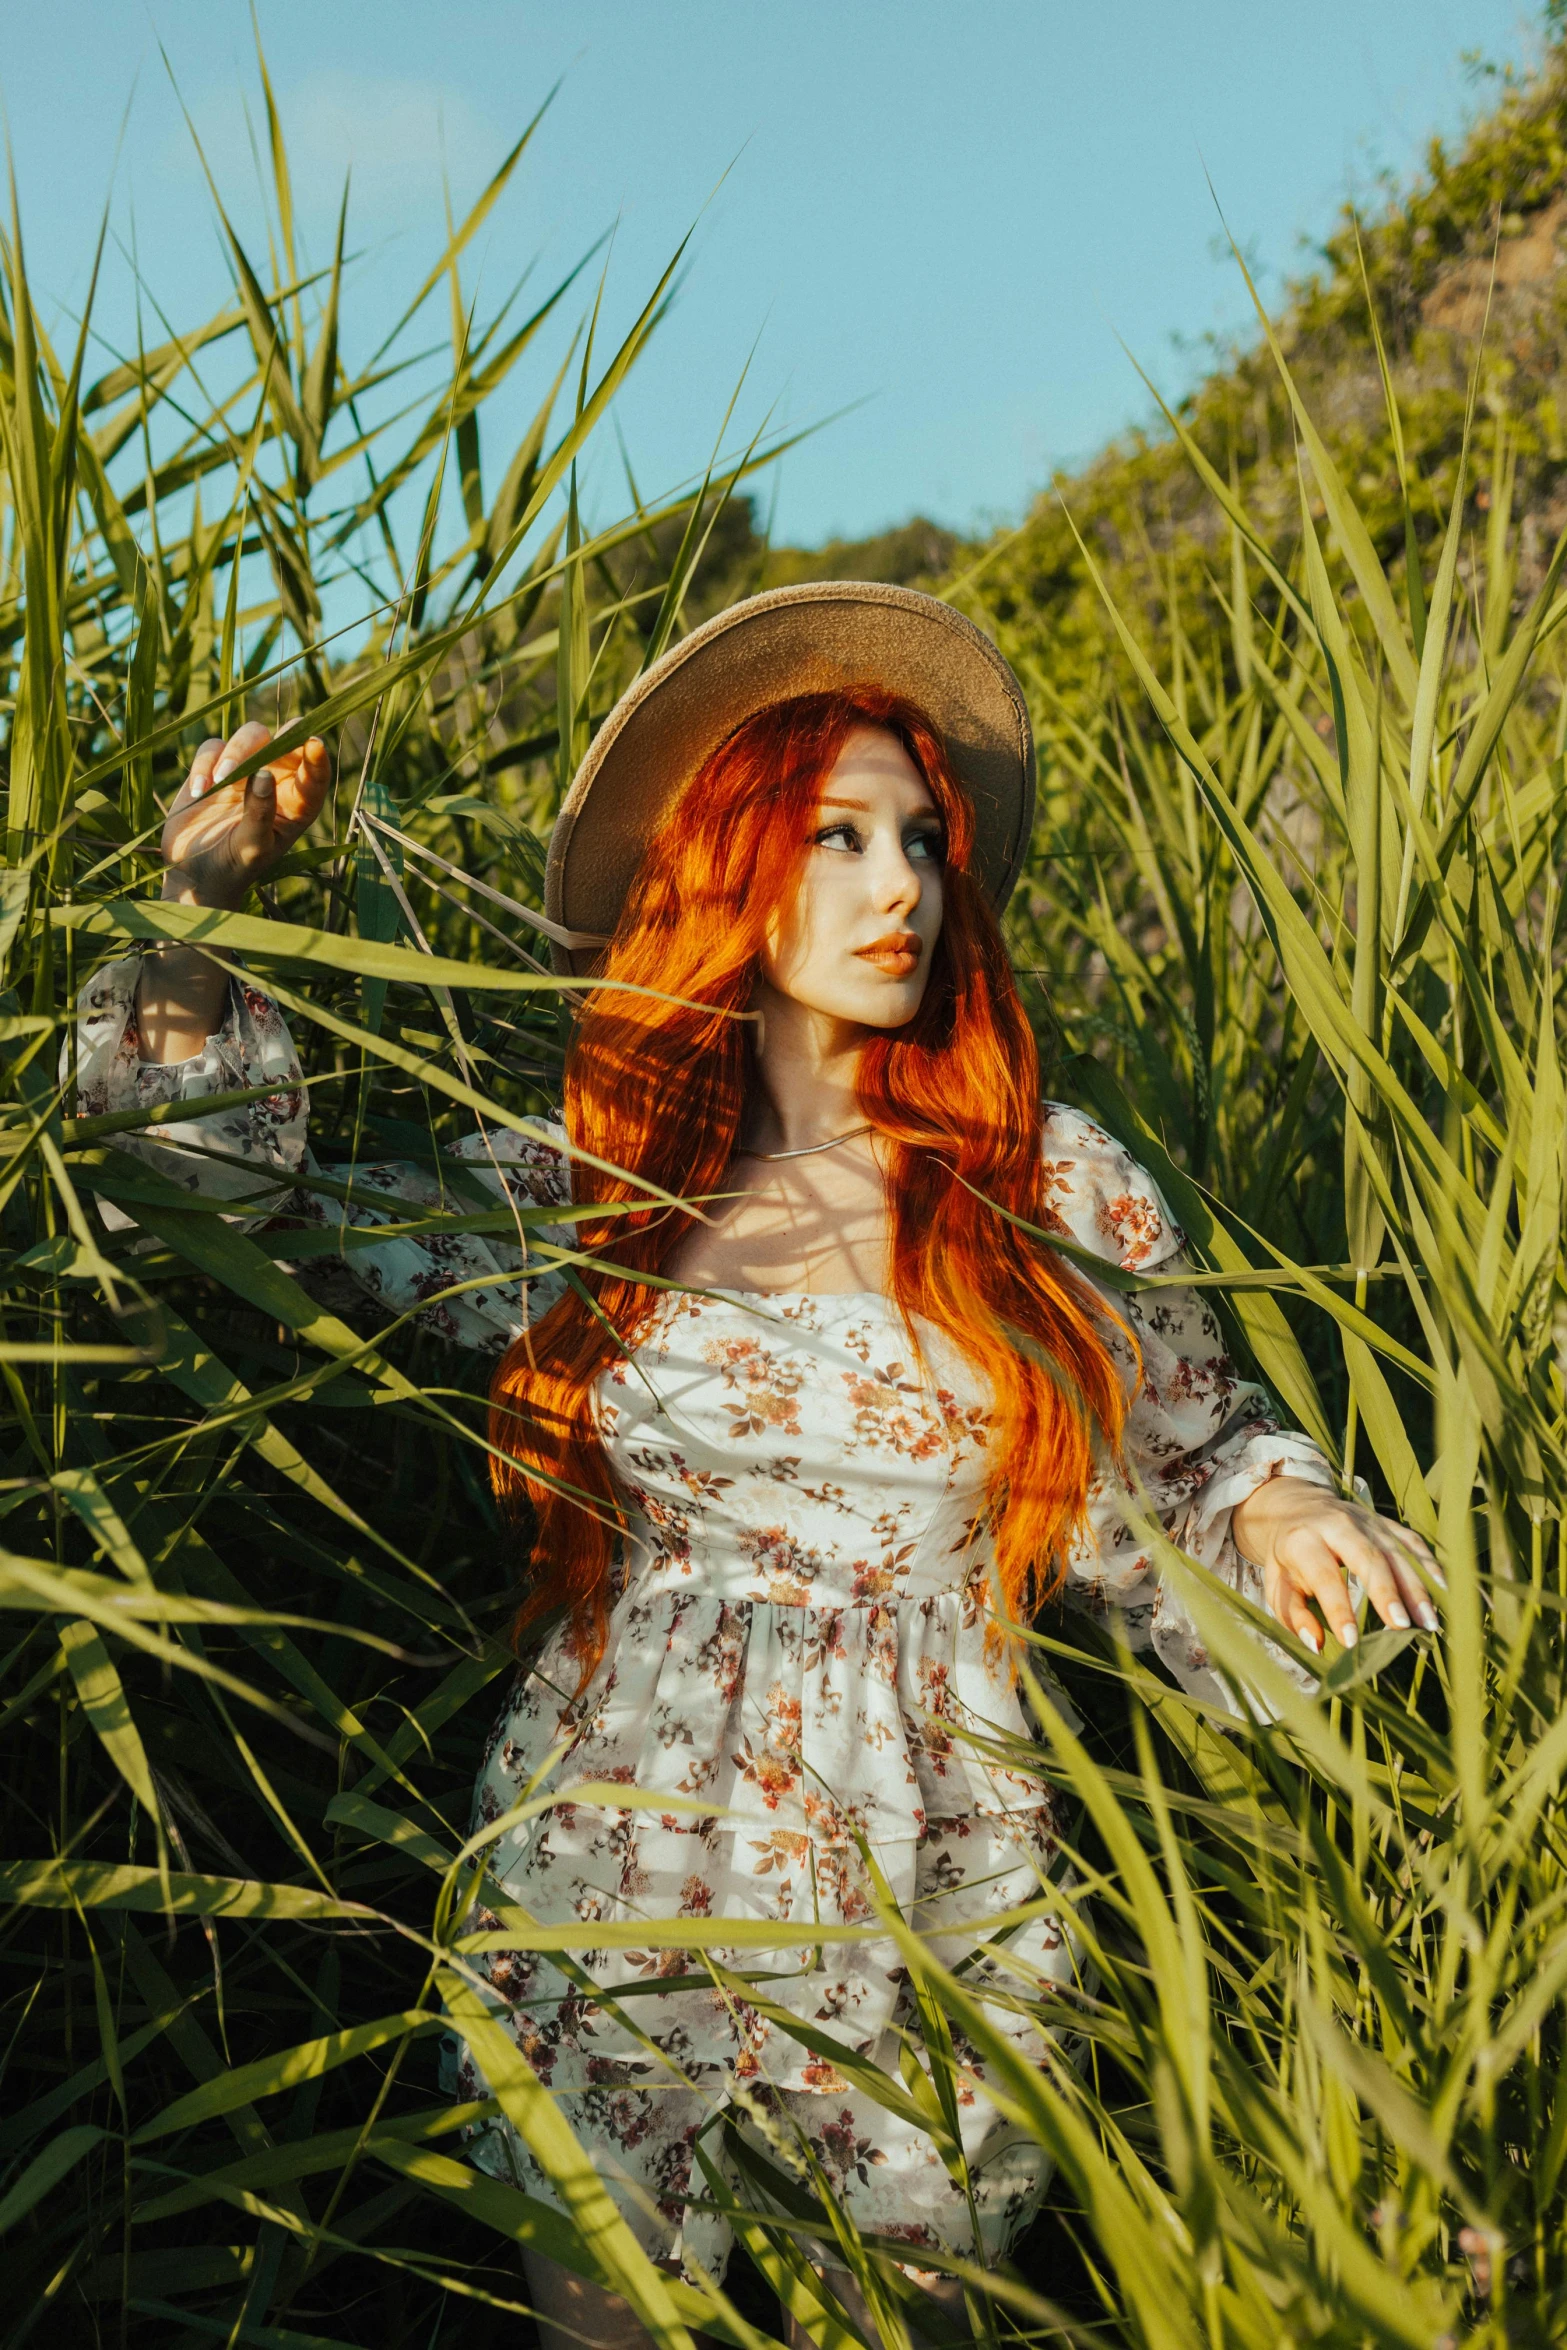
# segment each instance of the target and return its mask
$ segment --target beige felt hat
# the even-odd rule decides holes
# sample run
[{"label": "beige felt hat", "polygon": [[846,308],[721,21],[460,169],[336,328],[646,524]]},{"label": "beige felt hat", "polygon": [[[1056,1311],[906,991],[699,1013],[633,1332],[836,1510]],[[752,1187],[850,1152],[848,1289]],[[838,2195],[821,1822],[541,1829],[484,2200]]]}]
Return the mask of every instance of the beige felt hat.
[{"label": "beige felt hat", "polygon": [[925,711],[943,737],[954,771],[972,798],[976,820],[974,869],[998,911],[1008,898],[1028,844],[1034,811],[1035,767],[1032,733],[1021,687],[997,648],[965,617],[932,596],[890,584],[838,581],[769,590],[726,609],[671,649],[636,681],[610,712],[578,770],[552,830],[546,867],[545,904],[556,967],[564,975],[584,976],[614,928],[646,843],[668,806],[713,750],[744,720],[766,705],[799,695],[870,684],[904,696]]}]

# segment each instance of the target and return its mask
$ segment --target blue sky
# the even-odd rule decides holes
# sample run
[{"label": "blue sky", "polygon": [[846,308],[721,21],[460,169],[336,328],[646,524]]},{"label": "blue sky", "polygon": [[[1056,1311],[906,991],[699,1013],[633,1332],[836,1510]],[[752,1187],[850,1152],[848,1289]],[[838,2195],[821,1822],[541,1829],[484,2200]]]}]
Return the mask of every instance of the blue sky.
[{"label": "blue sky", "polygon": [[[1221,252],[1209,174],[1232,229],[1274,297],[1346,193],[1416,167],[1430,132],[1455,133],[1478,100],[1462,51],[1515,60],[1530,52],[1535,14],[1512,0],[1315,0],[1309,9],[1215,0],[552,0],[259,0],[260,23],[295,160],[301,227],[312,258],[327,256],[344,170],[353,165],[351,240],[364,254],[356,303],[368,345],[382,304],[440,249],[443,158],[458,205],[472,196],[556,79],[562,85],[520,173],[473,251],[482,305],[536,259],[539,285],[614,227],[606,326],[624,325],[693,220],[691,260],[675,311],[621,403],[621,427],[645,489],[655,492],[700,469],[748,360],[735,429],[804,424],[852,408],[786,459],[777,484],[777,534],[797,542],[864,533],[921,511],[963,529],[1016,517],[1055,465],[1081,458],[1148,407],[1119,337],[1168,390],[1200,369],[1203,337],[1244,323],[1245,291]],[[32,275],[47,307],[79,301],[104,197],[153,294],[184,322],[223,302],[227,276],[194,152],[157,46],[162,40],[237,223],[265,249],[244,101],[257,95],[248,10],[241,0],[11,0],[0,67]],[[487,465],[501,465],[540,380],[536,372],[498,415]],[[105,331],[128,337],[132,315],[124,266],[111,259]],[[601,472],[589,496],[618,503],[618,483]]]}]

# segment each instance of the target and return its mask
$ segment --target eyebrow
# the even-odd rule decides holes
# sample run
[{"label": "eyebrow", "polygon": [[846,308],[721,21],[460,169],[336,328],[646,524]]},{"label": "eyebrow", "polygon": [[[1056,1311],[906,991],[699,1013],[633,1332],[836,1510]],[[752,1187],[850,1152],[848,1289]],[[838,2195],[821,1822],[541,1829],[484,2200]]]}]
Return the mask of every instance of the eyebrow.
[{"label": "eyebrow", "polygon": [[[869,804],[860,800],[824,794],[818,804],[822,806],[837,805],[869,813]],[[926,806],[916,810],[909,820],[915,821],[928,815],[940,818],[940,809],[932,802]]]}]

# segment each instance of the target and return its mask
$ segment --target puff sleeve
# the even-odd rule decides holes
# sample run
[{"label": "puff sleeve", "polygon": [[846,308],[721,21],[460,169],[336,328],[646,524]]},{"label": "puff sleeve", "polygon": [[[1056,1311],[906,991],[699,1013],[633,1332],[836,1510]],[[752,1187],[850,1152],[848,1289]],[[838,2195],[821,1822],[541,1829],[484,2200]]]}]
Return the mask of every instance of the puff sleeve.
[{"label": "puff sleeve", "polygon": [[[134,1008],[141,961],[133,954],[102,965],[80,989],[77,1006],[77,1112],[84,1117],[184,1103],[262,1085],[276,1088],[259,1099],[165,1127],[115,1135],[115,1147],[147,1159],[162,1176],[181,1187],[208,1197],[241,1200],[263,1221],[292,1197],[291,1176],[306,1168],[307,1098],[291,1036],[277,1005],[261,991],[230,978],[221,1026],[189,1060],[162,1065],[142,1060]],[[111,1229],[125,1229],[132,1220],[106,1201],[100,1207]],[[241,1167],[223,1163],[233,1157],[247,1162]]]},{"label": "puff sleeve", "polygon": [[[78,1112],[84,1116],[182,1103],[257,1086],[275,1088],[254,1101],[158,1128],[114,1136],[116,1146],[142,1156],[170,1181],[203,1197],[235,1200],[243,1225],[287,1223],[365,1231],[396,1218],[455,1213],[471,1200],[471,1189],[453,1190],[438,1167],[391,1160],[330,1170],[379,1197],[374,1206],[340,1202],[297,1187],[292,1178],[320,1173],[307,1141],[308,1098],[289,1028],[276,1002],[250,983],[231,978],[220,1027],[189,1060],[162,1065],[142,1060],[134,1010],[140,959],[131,955],[100,967],[79,991],[77,1033]],[[383,1244],[344,1249],[341,1261],[368,1298],[390,1316],[418,1310],[425,1325],[452,1342],[492,1355],[504,1349],[560,1289],[560,1276],[538,1271],[519,1281],[527,1260],[521,1232],[515,1247],[499,1236],[453,1231],[392,1237]],[[536,1137],[489,1125],[457,1141],[449,1154],[496,1204],[566,1204],[571,1196],[565,1127],[547,1119]],[[127,1229],[134,1220],[105,1199],[99,1209],[111,1229]],[[569,1241],[570,1229],[534,1228],[541,1240]]]},{"label": "puff sleeve", "polygon": [[[1109,1334],[1131,1397],[1124,1439],[1124,1469],[1103,1456],[1090,1492],[1087,1525],[1068,1561],[1067,1602],[1097,1613],[1118,1609],[1134,1649],[1151,1647],[1188,1693],[1234,1709],[1175,1583],[1163,1578],[1134,1519],[1152,1510],[1170,1541],[1231,1589],[1263,1606],[1262,1576],[1236,1549],[1230,1528],[1235,1509],[1267,1480],[1283,1473],[1335,1489],[1334,1471],[1311,1439],[1284,1428],[1266,1391],[1240,1376],[1226,1349],[1218,1319],[1200,1291],[1179,1285],[1126,1293],[1103,1286],[1100,1293],[1136,1339],[1142,1366],[1118,1331]],[[1117,1141],[1078,1110],[1049,1103],[1044,1120],[1045,1167],[1052,1220],[1065,1238],[1127,1272],[1168,1276],[1189,1269],[1184,1237],[1152,1179]]]}]

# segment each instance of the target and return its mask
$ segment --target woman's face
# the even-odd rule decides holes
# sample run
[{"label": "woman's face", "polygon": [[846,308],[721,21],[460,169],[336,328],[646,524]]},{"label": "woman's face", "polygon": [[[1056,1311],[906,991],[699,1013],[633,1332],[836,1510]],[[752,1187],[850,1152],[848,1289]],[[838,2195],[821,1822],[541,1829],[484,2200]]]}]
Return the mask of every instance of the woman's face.
[{"label": "woman's face", "polygon": [[942,925],[944,829],[940,810],[916,765],[897,737],[879,728],[863,727],[852,732],[822,789],[795,896],[771,919],[761,963],[762,978],[776,992],[830,1018],[873,1028],[899,1028],[915,1018],[928,982],[931,958]]}]

